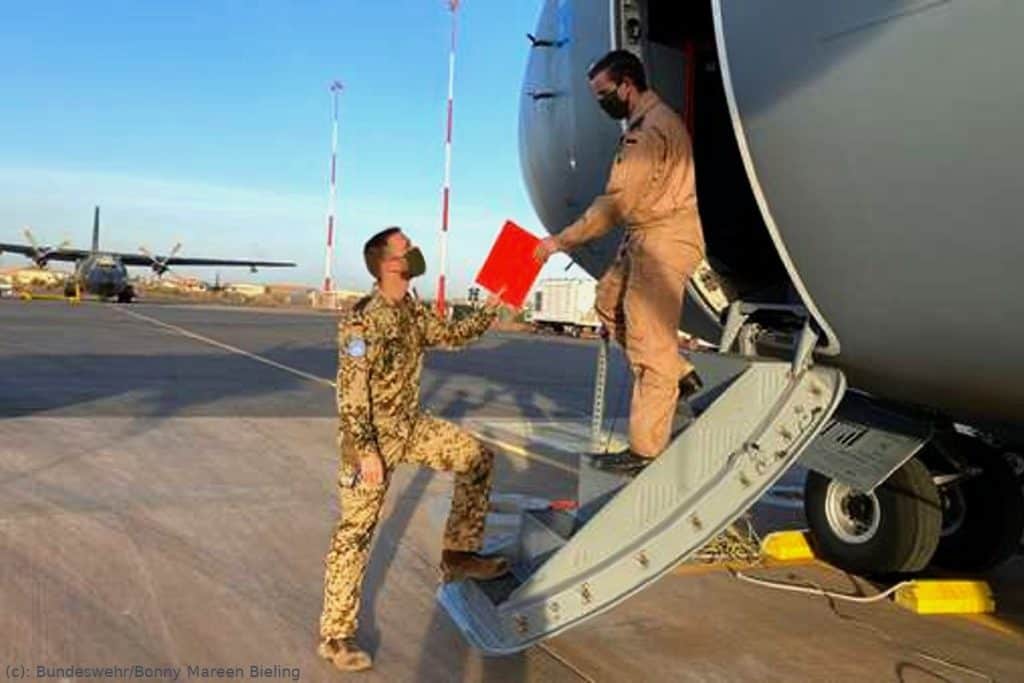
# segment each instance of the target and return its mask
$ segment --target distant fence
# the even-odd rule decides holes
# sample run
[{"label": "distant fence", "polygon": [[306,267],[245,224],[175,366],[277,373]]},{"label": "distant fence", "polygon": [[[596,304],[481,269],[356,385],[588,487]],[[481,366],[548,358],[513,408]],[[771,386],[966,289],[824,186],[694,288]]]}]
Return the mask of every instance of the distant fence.
[{"label": "distant fence", "polygon": [[365,294],[346,291],[331,291],[327,292],[319,291],[310,292],[310,303],[312,307],[317,309],[340,310],[344,310],[349,308],[357,302]]}]

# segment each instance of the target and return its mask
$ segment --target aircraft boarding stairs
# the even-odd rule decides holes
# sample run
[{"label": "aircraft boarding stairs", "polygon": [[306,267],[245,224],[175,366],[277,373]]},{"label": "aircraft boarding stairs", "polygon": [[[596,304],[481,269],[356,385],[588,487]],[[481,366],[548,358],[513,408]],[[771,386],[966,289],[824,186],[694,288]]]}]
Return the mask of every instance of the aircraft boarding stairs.
[{"label": "aircraft boarding stairs", "polygon": [[[490,582],[462,581],[443,584],[437,596],[471,644],[490,655],[511,654],[577,625],[646,587],[710,541],[757,501],[793,463],[830,417],[845,391],[845,379],[838,369],[812,365],[812,352],[818,338],[808,323],[796,332],[795,357],[791,362],[725,353],[694,353],[690,356],[705,382],[705,388],[689,401],[695,418],[675,436],[664,453],[634,477],[595,470],[586,454],[580,457],[577,509],[572,512],[552,509],[524,511],[518,539],[506,551],[514,570],[507,576]],[[750,315],[733,306],[721,348],[728,351],[736,340],[749,351]]]}]

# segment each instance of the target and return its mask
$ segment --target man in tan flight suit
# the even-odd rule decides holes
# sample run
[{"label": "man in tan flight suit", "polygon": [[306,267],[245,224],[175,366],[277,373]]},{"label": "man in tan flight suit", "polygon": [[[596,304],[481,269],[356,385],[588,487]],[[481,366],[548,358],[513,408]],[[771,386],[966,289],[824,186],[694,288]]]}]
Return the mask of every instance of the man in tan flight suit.
[{"label": "man in tan flight suit", "polygon": [[495,317],[499,299],[492,296],[484,308],[457,322],[449,323],[409,294],[410,279],[426,271],[422,254],[398,228],[389,228],[372,237],[363,248],[367,267],[378,283],[372,293],[357,303],[350,315],[338,324],[339,368],[337,379],[337,402],[340,416],[339,441],[341,456],[339,487],[342,517],[335,528],[326,561],[323,611],[320,620],[319,654],[344,672],[370,668],[371,658],[355,641],[361,587],[373,534],[394,468],[402,461],[456,473],[454,494],[444,537],[441,568],[446,581],[464,578],[491,579],[508,572],[504,558],[479,556],[489,502],[493,454],[471,435],[451,423],[426,414],[419,408],[419,390],[424,348],[461,346],[483,335]]},{"label": "man in tan flight suit", "polygon": [[686,283],[704,256],[705,246],[697,205],[694,165],[690,140],[680,116],[647,87],[643,65],[632,52],[611,51],[587,71],[592,91],[607,114],[616,120],[628,119],[604,194],[597,197],[583,215],[559,234],[543,240],[535,255],[542,261],[557,251],[569,251],[604,235],[616,225],[624,225],[627,231],[617,259],[598,282],[596,310],[603,323],[624,348],[634,374],[629,429],[630,449],[621,453],[603,455],[595,465],[612,470],[633,471],[647,464],[667,446],[677,401],[701,389],[701,382],[693,366],[678,352],[677,334]]}]

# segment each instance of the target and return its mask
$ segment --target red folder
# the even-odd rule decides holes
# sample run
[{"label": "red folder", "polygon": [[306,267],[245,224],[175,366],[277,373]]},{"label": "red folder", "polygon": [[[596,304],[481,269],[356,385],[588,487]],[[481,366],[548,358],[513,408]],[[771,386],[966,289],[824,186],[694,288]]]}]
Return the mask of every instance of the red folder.
[{"label": "red folder", "polygon": [[533,254],[541,240],[511,221],[507,221],[502,228],[489,254],[475,280],[479,284],[492,293],[503,292],[501,297],[504,302],[516,308],[521,307],[543,265],[534,259]]}]

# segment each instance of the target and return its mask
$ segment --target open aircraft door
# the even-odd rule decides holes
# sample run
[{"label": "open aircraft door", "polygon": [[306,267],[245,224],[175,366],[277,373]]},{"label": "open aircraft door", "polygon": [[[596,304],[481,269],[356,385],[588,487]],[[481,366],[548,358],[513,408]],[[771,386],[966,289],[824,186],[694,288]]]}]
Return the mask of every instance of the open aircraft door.
[{"label": "open aircraft door", "polygon": [[[499,551],[509,556],[513,572],[493,582],[461,581],[442,585],[437,596],[471,644],[490,654],[510,654],[578,625],[643,589],[707,544],[756,502],[796,460],[827,423],[845,393],[846,381],[840,369],[813,365],[813,351],[825,334],[802,306],[716,301],[693,283],[688,290],[688,305],[698,304],[712,315],[689,315],[686,321],[724,321],[704,338],[721,338],[722,353],[693,353],[690,357],[705,382],[705,389],[690,401],[694,418],[677,433],[661,456],[635,477],[608,474],[593,467],[588,456],[580,456],[577,510],[528,510],[523,512],[518,537]],[[586,77],[587,65],[613,46],[641,50],[633,36],[640,20],[634,2],[615,0],[605,4],[571,0],[548,0],[533,44],[523,96],[520,125],[523,167],[534,202],[545,225],[569,225],[602,188],[619,129],[591,102]],[[685,63],[678,54],[641,54],[650,63],[668,98],[685,107]],[[792,360],[765,359],[755,356],[754,331],[767,321],[773,330],[788,332]],[[597,276],[608,266],[601,255],[614,254],[614,248],[575,251],[572,258]],[[572,181],[558,186],[528,180],[568,176]],[[547,196],[559,190],[565,197]],[[741,353],[729,353],[735,344]]]},{"label": "open aircraft door", "polygon": [[811,365],[812,352],[818,337],[809,324],[802,327],[794,361],[768,360],[729,354],[693,353],[691,357],[708,384],[691,402],[696,418],[677,435],[663,454],[633,479],[593,469],[587,456],[581,456],[578,490],[579,508],[574,512],[547,510],[524,511],[518,541],[506,550],[514,569],[509,576],[490,582],[463,581],[442,585],[437,597],[473,645],[490,654],[510,654],[577,625],[645,588],[709,542],[758,500],[795,461],[832,415],[845,391],[845,379],[838,369]]}]

